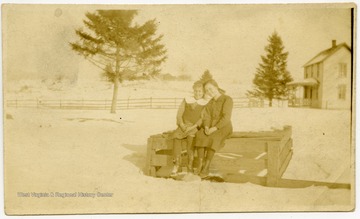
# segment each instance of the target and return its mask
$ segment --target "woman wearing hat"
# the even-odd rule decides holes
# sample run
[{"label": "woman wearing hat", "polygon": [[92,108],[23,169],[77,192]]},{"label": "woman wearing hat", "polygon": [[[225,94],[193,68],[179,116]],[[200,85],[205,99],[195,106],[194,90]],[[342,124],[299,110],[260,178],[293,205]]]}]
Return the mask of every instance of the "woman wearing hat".
[{"label": "woman wearing hat", "polygon": [[217,151],[223,147],[225,139],[231,135],[233,130],[231,121],[231,117],[233,106],[233,102],[232,98],[224,94],[224,90],[220,89],[215,80],[209,80],[204,84],[205,90],[212,98],[209,102],[205,108],[204,116],[203,121],[203,128],[199,130],[196,134],[195,140],[195,144],[194,144],[197,148],[199,163],[196,173],[200,173],[200,177],[203,178],[208,177],[210,164],[216,151]]}]

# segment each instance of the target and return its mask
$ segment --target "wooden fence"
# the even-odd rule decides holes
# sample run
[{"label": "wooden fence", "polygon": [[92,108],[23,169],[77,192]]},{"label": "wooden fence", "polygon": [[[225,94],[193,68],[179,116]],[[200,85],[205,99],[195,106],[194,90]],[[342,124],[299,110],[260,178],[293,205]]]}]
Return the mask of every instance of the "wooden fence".
[{"label": "wooden fence", "polygon": [[289,99],[288,105],[291,107],[309,107],[311,106],[313,101],[311,99],[297,98],[292,98],[294,99]]},{"label": "wooden fence", "polygon": [[[50,100],[28,99],[17,99],[13,100],[6,100],[6,107],[19,108],[37,108],[60,109],[65,109],[88,110],[110,110],[112,102],[111,100],[102,100],[68,99]],[[177,109],[183,100],[183,98],[137,98],[117,99],[117,109]],[[251,99],[245,98],[233,98],[234,104],[234,108],[262,107],[264,107],[264,101],[260,100]]]}]

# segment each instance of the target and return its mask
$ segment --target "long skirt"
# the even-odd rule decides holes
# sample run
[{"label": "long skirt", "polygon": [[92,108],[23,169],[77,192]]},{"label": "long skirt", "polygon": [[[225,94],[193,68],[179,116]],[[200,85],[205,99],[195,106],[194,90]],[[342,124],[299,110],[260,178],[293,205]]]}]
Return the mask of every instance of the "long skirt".
[{"label": "long skirt", "polygon": [[216,151],[220,150],[224,145],[225,140],[232,134],[232,126],[230,125],[218,130],[214,132],[210,135],[206,135],[204,128],[200,129],[196,134],[194,147],[205,147],[210,148]]}]

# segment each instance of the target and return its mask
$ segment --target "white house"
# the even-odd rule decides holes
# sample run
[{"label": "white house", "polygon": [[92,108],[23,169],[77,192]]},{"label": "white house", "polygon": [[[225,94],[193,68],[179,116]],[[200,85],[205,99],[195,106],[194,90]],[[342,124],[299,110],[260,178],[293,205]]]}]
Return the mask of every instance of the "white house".
[{"label": "white house", "polygon": [[352,92],[352,53],[350,48],[345,42],[337,45],[335,39],[332,42],[332,47],[319,53],[311,59],[303,66],[304,70],[304,79],[300,81],[294,81],[287,84],[290,89],[289,106],[297,106],[301,107],[306,106],[314,108],[333,109],[350,109],[351,105]]}]

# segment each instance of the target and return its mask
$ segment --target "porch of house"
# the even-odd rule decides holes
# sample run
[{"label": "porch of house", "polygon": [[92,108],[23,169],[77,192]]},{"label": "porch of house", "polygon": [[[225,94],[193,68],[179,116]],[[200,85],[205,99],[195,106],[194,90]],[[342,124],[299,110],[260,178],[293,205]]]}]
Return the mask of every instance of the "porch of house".
[{"label": "porch of house", "polygon": [[293,99],[289,99],[288,106],[291,107],[310,107],[312,104],[312,100],[308,98],[291,98]]},{"label": "porch of house", "polygon": [[321,108],[320,102],[318,98],[319,94],[318,93],[318,87],[319,83],[316,79],[310,78],[306,78],[308,79],[304,79],[301,81],[296,81],[288,83],[287,85],[290,91],[289,96],[288,106],[291,107],[304,107],[317,108]]}]

